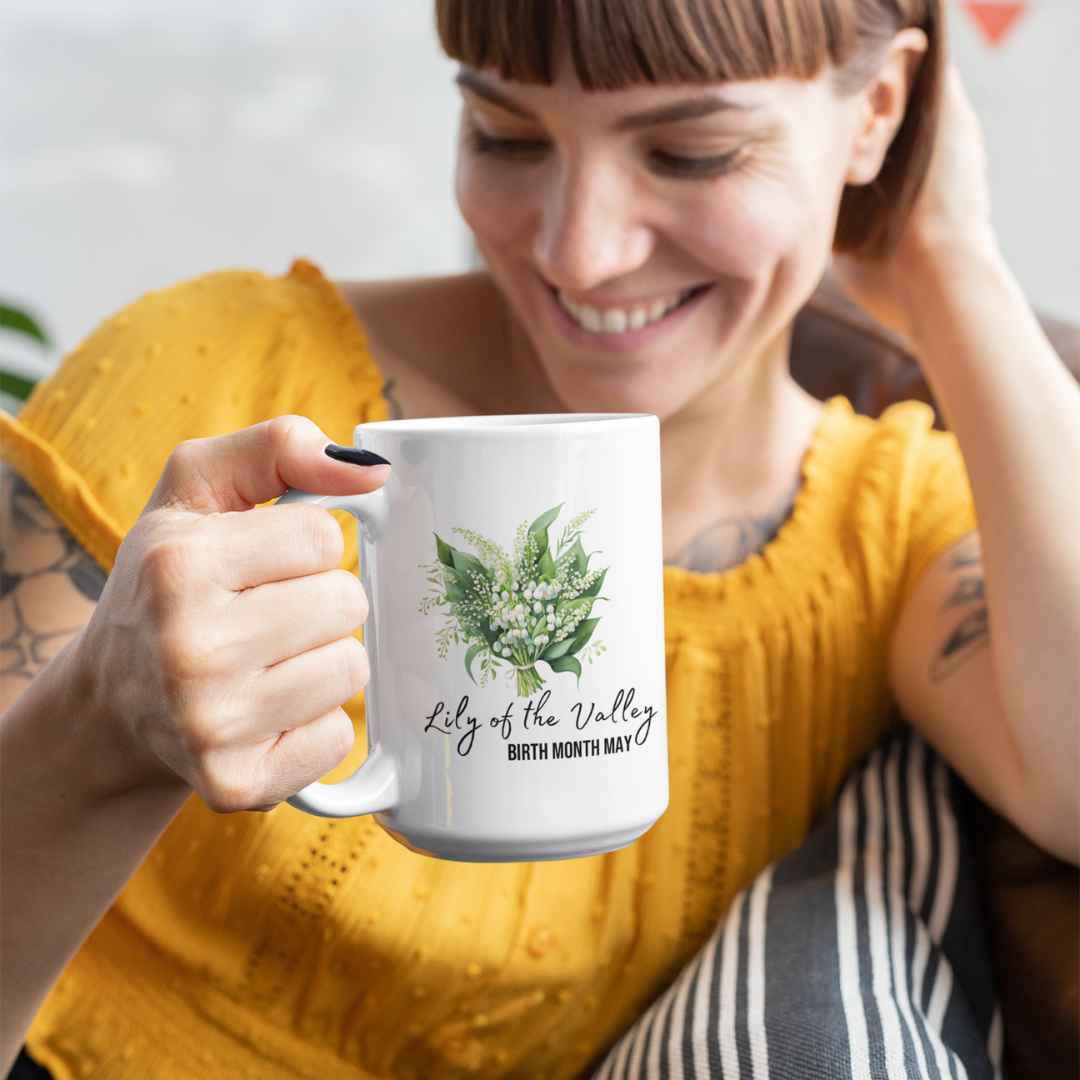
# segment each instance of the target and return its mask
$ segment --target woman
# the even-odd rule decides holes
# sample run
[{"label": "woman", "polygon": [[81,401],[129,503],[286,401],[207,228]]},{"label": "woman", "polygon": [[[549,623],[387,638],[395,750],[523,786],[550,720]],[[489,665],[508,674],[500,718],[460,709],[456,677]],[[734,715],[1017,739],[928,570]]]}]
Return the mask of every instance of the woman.
[{"label": "woman", "polygon": [[[462,67],[457,199],[489,269],[457,279],[332,286],[307,262],[280,279],[225,272],[149,296],[103,325],[2,429],[4,454],[23,478],[24,535],[64,525],[110,578],[63,650],[36,673],[5,713],[5,803],[6,946],[13,972],[2,1046],[10,1061],[21,1039],[58,1075],[161,1076],[573,1076],[599,1058],[705,940],[735,894],[772,860],[797,846],[857,758],[882,736],[891,698],[980,794],[1050,851],[1077,860],[1075,722],[1080,567],[1070,537],[1080,523],[1080,495],[1059,464],[1080,450],[1080,394],[1043,338],[998,251],[989,218],[979,131],[954,76],[944,77],[943,11],[935,0],[651,0],[438,0],[439,35]],[[278,804],[314,778],[350,772],[362,751],[355,694],[368,678],[356,632],[367,606],[354,578],[355,536],[310,507],[260,508],[288,485],[327,492],[371,490],[388,474],[325,457],[327,438],[344,441],[358,417],[564,410],[650,410],[662,423],[672,805],[659,824],[631,848],[593,859],[505,866],[442,864],[400,849],[366,819],[317,822]],[[929,431],[929,410],[904,404],[876,422],[854,416],[843,398],[822,405],[798,389],[786,372],[790,325],[834,250],[851,293],[915,347],[958,441]]]}]

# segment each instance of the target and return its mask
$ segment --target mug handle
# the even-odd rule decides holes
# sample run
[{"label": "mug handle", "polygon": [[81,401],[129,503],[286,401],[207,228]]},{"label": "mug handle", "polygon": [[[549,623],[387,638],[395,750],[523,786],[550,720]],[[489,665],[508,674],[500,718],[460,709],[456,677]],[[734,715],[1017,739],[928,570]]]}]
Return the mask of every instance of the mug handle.
[{"label": "mug handle", "polygon": [[[397,805],[400,795],[399,774],[396,762],[379,744],[372,744],[369,725],[369,752],[367,760],[350,776],[335,784],[311,783],[286,800],[291,805],[312,815],[331,818],[351,817],[384,811]],[[368,493],[343,495],[324,495],[290,489],[277,499],[275,505],[299,502],[308,502],[328,509],[342,509],[353,515],[371,540],[377,542],[384,531],[388,514],[388,501],[385,486]]]}]

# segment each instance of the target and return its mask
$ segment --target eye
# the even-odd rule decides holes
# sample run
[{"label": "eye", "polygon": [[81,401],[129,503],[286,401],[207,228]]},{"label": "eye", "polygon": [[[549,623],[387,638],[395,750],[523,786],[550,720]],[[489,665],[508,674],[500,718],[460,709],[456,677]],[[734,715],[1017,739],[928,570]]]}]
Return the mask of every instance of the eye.
[{"label": "eye", "polygon": [[677,177],[691,179],[711,179],[732,171],[739,163],[741,152],[737,150],[729,153],[704,157],[690,157],[673,154],[660,150],[652,150],[649,155],[654,169],[658,172]]},{"label": "eye", "polygon": [[472,151],[479,154],[488,154],[512,160],[531,160],[541,156],[549,146],[543,139],[530,139],[495,137],[474,129],[468,133],[468,142]]}]

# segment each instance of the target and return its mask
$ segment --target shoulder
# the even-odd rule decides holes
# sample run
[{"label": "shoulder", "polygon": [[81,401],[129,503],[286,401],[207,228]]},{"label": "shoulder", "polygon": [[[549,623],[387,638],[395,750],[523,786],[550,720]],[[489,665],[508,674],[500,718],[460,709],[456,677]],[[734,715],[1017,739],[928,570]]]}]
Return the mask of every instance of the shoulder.
[{"label": "shoulder", "polygon": [[387,382],[393,384],[408,416],[450,414],[480,410],[477,392],[497,375],[497,360],[506,337],[506,307],[501,295],[485,272],[472,272],[459,275],[376,281],[340,281],[335,284],[364,329],[372,356]]}]

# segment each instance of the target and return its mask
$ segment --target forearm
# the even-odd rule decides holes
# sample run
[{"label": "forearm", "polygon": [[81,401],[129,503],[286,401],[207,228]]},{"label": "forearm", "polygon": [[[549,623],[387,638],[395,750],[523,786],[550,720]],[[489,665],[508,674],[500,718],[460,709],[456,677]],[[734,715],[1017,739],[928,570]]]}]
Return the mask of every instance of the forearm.
[{"label": "forearm", "polygon": [[1036,791],[1057,811],[1076,817],[1080,774],[1078,707],[1080,684],[1080,387],[1051,347],[1016,282],[992,244],[979,249],[937,254],[932,271],[920,276],[910,301],[913,338],[922,366],[951,431],[955,432],[967,466],[979,521],[993,663],[1003,706]]},{"label": "forearm", "polygon": [[48,664],[0,717],[0,973],[0,1075],[6,1075],[46,994],[184,802],[191,789],[182,785],[132,788],[123,781],[122,749],[99,719],[85,714],[85,700],[74,674],[77,641],[72,642]]}]

